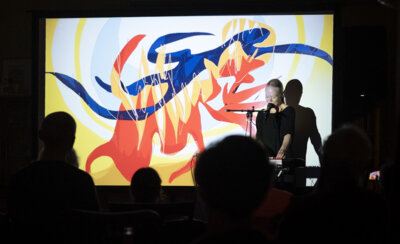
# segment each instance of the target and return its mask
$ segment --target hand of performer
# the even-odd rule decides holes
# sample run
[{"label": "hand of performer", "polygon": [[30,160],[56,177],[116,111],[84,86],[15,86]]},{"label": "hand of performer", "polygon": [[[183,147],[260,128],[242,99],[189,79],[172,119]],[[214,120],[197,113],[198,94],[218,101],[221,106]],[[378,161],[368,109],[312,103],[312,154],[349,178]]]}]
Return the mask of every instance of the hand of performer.
[{"label": "hand of performer", "polygon": [[286,155],[285,156],[286,152],[286,149],[282,148],[280,148],[276,157],[278,159],[285,159]]}]

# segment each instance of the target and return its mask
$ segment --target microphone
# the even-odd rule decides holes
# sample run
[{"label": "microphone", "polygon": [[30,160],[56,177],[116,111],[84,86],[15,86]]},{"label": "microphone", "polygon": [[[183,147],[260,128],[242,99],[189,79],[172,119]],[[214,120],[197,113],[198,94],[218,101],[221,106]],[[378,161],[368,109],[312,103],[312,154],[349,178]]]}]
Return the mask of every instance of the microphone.
[{"label": "microphone", "polygon": [[273,108],[276,107],[273,103],[268,103],[267,107],[267,111],[268,111]]},{"label": "microphone", "polygon": [[277,107],[272,103],[268,103],[267,108],[265,112],[265,120],[269,114],[271,109],[275,107]]}]

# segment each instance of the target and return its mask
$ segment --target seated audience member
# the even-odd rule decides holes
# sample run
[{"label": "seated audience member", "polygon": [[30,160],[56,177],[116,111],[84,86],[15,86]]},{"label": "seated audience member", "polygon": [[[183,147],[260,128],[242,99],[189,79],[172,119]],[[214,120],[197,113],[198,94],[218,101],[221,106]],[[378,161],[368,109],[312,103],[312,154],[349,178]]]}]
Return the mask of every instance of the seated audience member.
[{"label": "seated audience member", "polygon": [[262,233],[251,228],[251,218],[254,211],[264,199],[270,186],[272,169],[266,156],[266,152],[260,144],[249,137],[239,136],[229,136],[216,144],[208,148],[201,153],[195,167],[194,174],[194,178],[198,187],[199,193],[205,203],[208,217],[207,230],[207,234],[201,238],[197,239],[194,243],[267,243],[268,241]]},{"label": "seated audience member", "polygon": [[375,193],[366,189],[365,184],[368,179],[368,173],[372,167],[371,157],[372,151],[371,143],[365,133],[353,126],[344,126],[328,137],[323,146],[322,150],[321,173],[316,190],[310,195],[298,197],[294,197],[280,226],[279,241],[285,243],[385,243],[387,221],[386,216],[386,207],[382,198]]},{"label": "seated audience member", "polygon": [[[51,229],[57,225],[56,222],[62,222],[64,214],[72,209],[98,210],[98,203],[94,184],[90,175],[71,164],[76,162],[66,162],[67,156],[71,154],[72,149],[75,139],[76,124],[73,118],[68,114],[64,112],[57,112],[49,115],[43,120],[39,132],[39,137],[45,146],[40,156],[40,160],[33,162],[12,177],[9,187],[7,203],[10,218],[15,228],[25,227],[30,229],[34,228],[39,229]],[[38,231],[34,233],[40,235]]]},{"label": "seated audience member", "polygon": [[253,215],[252,222],[255,229],[259,230],[264,233],[268,240],[273,241],[275,240],[278,231],[278,227],[283,215],[291,200],[293,194],[287,191],[272,187],[269,191],[266,197],[261,204],[255,211]]},{"label": "seated audience member", "polygon": [[131,180],[130,188],[132,196],[135,202],[140,203],[155,203],[160,200],[161,180],[160,176],[158,175],[157,171],[150,167],[142,168],[136,171]]},{"label": "seated audience member", "polygon": [[183,243],[188,243],[193,239],[203,233],[204,229],[204,223],[192,220],[191,218],[185,218],[193,215],[193,203],[192,206],[192,213],[184,217],[183,212],[186,212],[186,206],[173,207],[173,203],[166,203],[161,191],[161,179],[156,170],[152,168],[148,167],[146,168],[142,168],[136,171],[131,180],[130,191],[131,189],[131,194],[136,204],[144,208],[149,208],[154,210],[160,214],[163,221],[162,239],[164,243],[174,243],[178,244]]}]

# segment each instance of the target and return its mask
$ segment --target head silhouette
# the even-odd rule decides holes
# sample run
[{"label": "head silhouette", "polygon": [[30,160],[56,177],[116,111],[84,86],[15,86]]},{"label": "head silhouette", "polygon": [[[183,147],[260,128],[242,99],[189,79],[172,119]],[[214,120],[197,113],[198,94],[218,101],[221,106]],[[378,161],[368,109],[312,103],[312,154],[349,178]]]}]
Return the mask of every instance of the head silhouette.
[{"label": "head silhouette", "polygon": [[200,194],[204,200],[209,209],[233,218],[240,218],[249,216],[264,198],[270,185],[271,177],[271,168],[264,149],[261,145],[250,137],[238,136],[230,136],[203,151],[200,155],[195,167],[194,176],[195,181],[199,188]]},{"label": "head silhouette", "polygon": [[322,148],[321,175],[322,183],[327,184],[342,182],[349,184],[353,183],[358,184],[367,171],[372,168],[371,156],[372,152],[372,146],[366,134],[357,127],[349,125],[345,125],[330,135],[325,142]]},{"label": "head silhouette", "polygon": [[75,121],[72,116],[67,113],[63,112],[56,112],[50,114],[46,116],[41,125],[39,131],[39,138],[44,142],[45,149],[66,152],[71,151],[75,140],[76,125]]},{"label": "head silhouette", "polygon": [[132,195],[136,202],[155,202],[160,198],[161,179],[158,174],[153,168],[148,167],[146,168],[142,168],[136,171],[132,178],[130,187]]},{"label": "head silhouette", "polygon": [[286,85],[284,93],[285,98],[288,105],[294,106],[299,104],[300,102],[303,91],[303,87],[301,82],[297,79],[291,79]]}]

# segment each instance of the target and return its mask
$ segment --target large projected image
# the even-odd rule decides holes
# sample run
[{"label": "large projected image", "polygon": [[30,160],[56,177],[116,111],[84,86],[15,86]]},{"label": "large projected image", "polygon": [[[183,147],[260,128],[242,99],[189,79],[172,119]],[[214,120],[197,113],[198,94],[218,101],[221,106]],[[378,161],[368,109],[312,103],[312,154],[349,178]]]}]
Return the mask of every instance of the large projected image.
[{"label": "large projected image", "polygon": [[[248,125],[245,113],[225,111],[229,109],[260,109],[266,106],[264,90],[267,80],[278,78],[286,85],[290,79],[298,79],[297,90],[286,94],[294,94],[295,100],[288,97],[299,112],[296,128],[302,131],[297,138],[306,157],[307,165],[318,165],[318,158],[314,148],[320,140],[331,132],[332,90],[333,15],[257,15],[251,16],[134,17],[114,18],[80,18],[46,19],[45,115],[57,111],[67,111],[77,120],[77,131],[75,147],[82,169],[90,173],[97,185],[128,185],[133,174],[140,168],[150,166],[156,169],[161,176],[163,185],[193,185],[191,170],[195,163],[197,154],[214,141],[231,134],[245,134]],[[252,129],[254,136],[257,130],[253,120]]]}]

